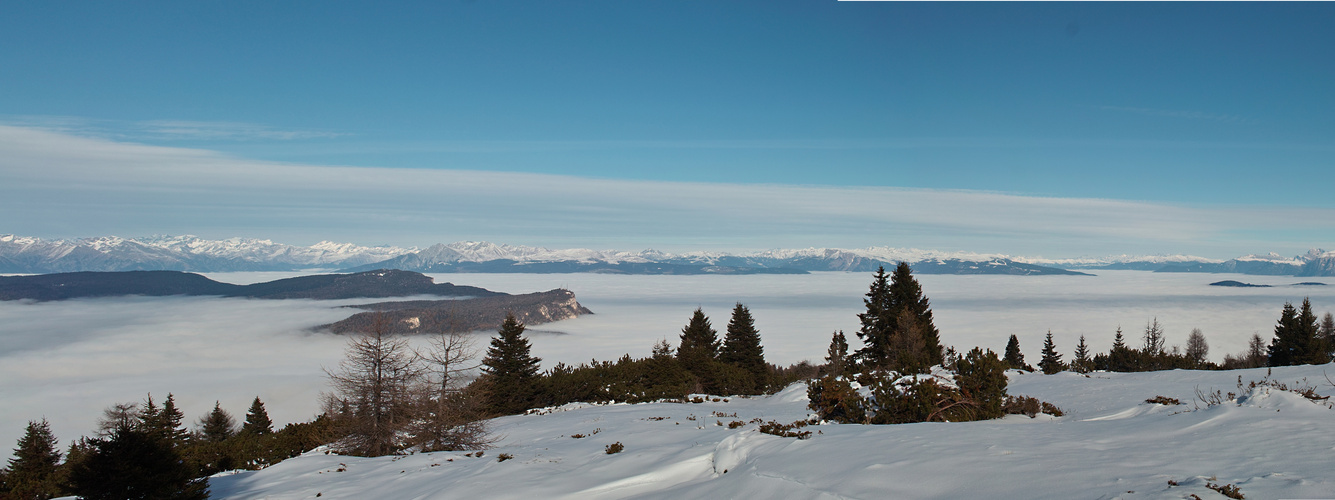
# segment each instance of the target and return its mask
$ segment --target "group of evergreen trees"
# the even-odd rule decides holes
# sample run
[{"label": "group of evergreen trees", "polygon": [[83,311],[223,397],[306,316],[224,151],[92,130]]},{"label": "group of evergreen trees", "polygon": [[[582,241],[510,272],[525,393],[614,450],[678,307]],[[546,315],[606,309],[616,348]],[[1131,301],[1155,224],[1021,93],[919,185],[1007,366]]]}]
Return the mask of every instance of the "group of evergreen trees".
[{"label": "group of evergreen trees", "polygon": [[[900,263],[889,277],[882,268],[878,269],[864,301],[866,312],[858,314],[862,326],[857,334],[864,346],[850,355],[847,340],[842,331],[833,333],[821,378],[808,382],[809,405],[821,419],[849,423],[890,424],[929,421],[960,421],[996,418],[1002,415],[1002,404],[1006,396],[1005,365],[993,351],[974,348],[961,357],[951,349],[943,351],[927,297],[906,263]],[[954,386],[939,384],[934,376],[924,376],[937,364],[953,371]],[[854,382],[870,388],[871,396],[866,398],[852,386]]]},{"label": "group of evergreen trees", "polygon": [[292,424],[276,433],[262,403],[257,397],[239,429],[233,417],[216,403],[212,411],[199,419],[193,432],[187,431],[173,395],[169,394],[160,406],[149,396],[143,404],[117,404],[105,410],[97,437],[75,439],[63,455],[46,420],[30,422],[5,470],[0,475],[0,498],[43,499],[66,495],[77,495],[85,499],[207,499],[207,476],[220,471],[238,468],[256,468],[291,457],[326,442],[326,436],[318,428],[320,423]]},{"label": "group of evergreen trees", "polygon": [[635,402],[683,398],[692,393],[740,395],[760,394],[804,375],[801,368],[781,369],[766,362],[760,335],[750,311],[744,304],[735,305],[722,341],[701,308],[695,310],[682,331],[676,350],[664,340],[654,346],[650,358],[633,359],[628,354],[616,361],[594,361],[574,367],[560,363],[544,373],[539,371],[540,360],[530,354],[530,342],[523,336],[524,326],[509,316],[492,341],[487,356],[482,362],[482,375],[473,383],[486,395],[488,414],[499,415],[519,413],[531,408],[556,405],[577,401],[592,402],[620,401]]},{"label": "group of evergreen trees", "polygon": [[[1200,329],[1193,329],[1188,336],[1185,349],[1176,345],[1165,349],[1164,327],[1155,318],[1146,325],[1142,339],[1142,345],[1138,348],[1127,346],[1121,328],[1115,332],[1112,348],[1107,352],[1091,356],[1083,334],[1080,338],[1071,361],[1063,364],[1049,331],[1046,336],[1039,368],[1048,375],[1069,369],[1081,373],[1097,370],[1127,372],[1173,369],[1232,369],[1326,363],[1335,358],[1335,318],[1328,312],[1319,321],[1313,310],[1309,299],[1305,299],[1297,309],[1290,303],[1285,304],[1269,345],[1258,333],[1252,336],[1247,350],[1237,355],[1226,355],[1222,364],[1216,364],[1208,360],[1209,345]],[[1035,371],[1033,367],[1025,363],[1017,336],[1011,335],[1006,347],[1004,361],[1008,368]]]},{"label": "group of evergreen trees", "polygon": [[932,312],[919,284],[912,276],[910,267],[905,263],[899,263],[888,282],[883,267],[878,269],[864,301],[866,312],[858,315],[862,326],[857,334],[865,346],[854,353],[854,361],[864,368],[889,370],[907,373],[925,373],[928,368],[943,363],[943,354],[938,332],[933,323]]}]

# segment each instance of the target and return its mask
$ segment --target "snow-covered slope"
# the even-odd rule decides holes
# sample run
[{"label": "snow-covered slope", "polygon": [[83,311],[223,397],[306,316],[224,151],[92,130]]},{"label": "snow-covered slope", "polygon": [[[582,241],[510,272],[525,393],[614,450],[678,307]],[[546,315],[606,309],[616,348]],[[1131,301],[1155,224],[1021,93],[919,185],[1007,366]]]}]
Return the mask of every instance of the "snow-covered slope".
[{"label": "snow-covered slope", "polygon": [[[211,479],[214,498],[248,499],[369,498],[665,498],[1067,498],[1138,499],[1225,498],[1206,485],[1236,485],[1247,498],[1328,498],[1335,489],[1328,458],[1335,445],[1335,409],[1271,388],[1237,388],[1237,381],[1263,380],[1266,369],[1210,372],[1186,371],[1042,375],[1011,372],[1011,394],[1027,394],[1058,405],[1067,412],[1062,418],[1013,416],[994,421],[873,426],[830,424],[806,427],[815,434],[805,441],[759,433],[755,422],[729,429],[729,422],[758,419],[786,423],[807,417],[805,387],[796,384],[771,397],[723,399],[696,404],[669,403],[596,405],[573,404],[528,415],[493,420],[497,446],[479,457],[453,451],[371,459],[312,452],[259,471],[216,476]],[[1335,370],[1335,365],[1275,368],[1272,379],[1292,384],[1305,379],[1327,396],[1333,391],[1322,374]],[[1197,403],[1196,392],[1236,392],[1235,398],[1215,407]],[[1171,407],[1143,402],[1156,395],[1178,398],[1187,404]],[[607,444],[623,443],[622,453],[605,454]],[[514,459],[498,461],[502,453]]]}]

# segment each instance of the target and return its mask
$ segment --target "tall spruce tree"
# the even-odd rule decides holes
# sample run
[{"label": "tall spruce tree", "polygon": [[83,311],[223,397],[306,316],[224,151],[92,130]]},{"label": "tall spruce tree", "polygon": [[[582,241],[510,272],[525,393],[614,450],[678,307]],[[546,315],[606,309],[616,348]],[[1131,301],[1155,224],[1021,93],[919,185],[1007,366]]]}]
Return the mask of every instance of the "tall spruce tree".
[{"label": "tall spruce tree", "polygon": [[1034,371],[1033,368],[1025,363],[1023,354],[1020,348],[1017,335],[1012,334],[1009,339],[1005,349],[1003,360],[1007,367],[1011,369]]},{"label": "tall spruce tree", "polygon": [[759,331],[755,328],[753,318],[748,308],[741,303],[737,303],[733,311],[732,316],[729,322],[719,356],[720,361],[739,367],[751,375],[753,383],[751,392],[756,393],[763,391],[768,375],[768,365],[765,361]]},{"label": "tall spruce tree", "polygon": [[29,422],[13,453],[14,457],[8,461],[8,470],[4,477],[3,487],[0,491],[0,498],[27,499],[47,499],[62,495],[58,468],[61,457],[57,447],[57,441],[46,419]]},{"label": "tall spruce tree", "polygon": [[1268,366],[1286,366],[1296,364],[1301,352],[1300,329],[1298,325],[1297,311],[1291,303],[1286,302],[1276,326],[1274,336],[1269,347]]},{"label": "tall spruce tree", "polygon": [[923,366],[928,367],[941,364],[943,360],[943,353],[939,338],[939,332],[935,326],[929,300],[924,295],[920,284],[912,275],[910,266],[905,262],[900,262],[892,275],[889,289],[893,322],[892,329],[909,331],[908,325],[900,324],[899,310],[906,310],[911,314],[923,343],[923,347],[918,362]]},{"label": "tall spruce tree", "polygon": [[508,313],[497,334],[492,340],[485,357],[482,361],[482,370],[488,377],[489,406],[492,411],[499,414],[511,414],[523,412],[528,409],[536,396],[538,375],[541,359],[530,355],[531,347],[528,339],[524,336],[525,326],[517,320],[513,314]]},{"label": "tall spruce tree", "polygon": [[1065,367],[1061,360],[1062,355],[1056,350],[1050,329],[1046,335],[1039,366],[1044,374],[1055,374],[1061,372]]},{"label": "tall spruce tree", "polygon": [[1295,364],[1323,364],[1329,361],[1324,339],[1320,334],[1318,319],[1311,306],[1310,298],[1305,298],[1300,308],[1296,321],[1297,332],[1295,336],[1298,340],[1300,353],[1295,361]]},{"label": "tall spruce tree", "polygon": [[240,434],[252,436],[266,435],[272,433],[272,422],[263,403],[257,395],[254,399],[246,415]]},{"label": "tall spruce tree", "polygon": [[188,433],[182,425],[184,415],[176,405],[174,399],[174,394],[169,393],[162,406],[151,421],[145,419],[144,426],[163,438],[167,439],[172,446],[177,447],[184,446],[188,439]]},{"label": "tall spruce tree", "polygon": [[894,316],[897,312],[892,304],[889,280],[883,267],[878,267],[869,290],[864,299],[865,312],[858,315],[861,325],[857,335],[864,345],[854,355],[861,363],[869,368],[887,368],[893,358],[890,346],[890,336],[893,330]]},{"label": "tall spruce tree", "polygon": [[693,313],[687,325],[683,328],[677,352],[677,357],[684,369],[702,378],[706,378],[713,362],[717,360],[720,343],[717,338],[717,331],[713,329],[708,318],[704,314],[698,307]]},{"label": "tall spruce tree", "polygon": [[833,333],[831,343],[827,350],[826,365],[825,371],[827,375],[836,376],[842,376],[845,372],[849,361],[848,356],[848,346],[845,335],[841,329]]},{"label": "tall spruce tree", "polygon": [[1073,357],[1071,364],[1072,369],[1078,373],[1088,373],[1091,369],[1091,357],[1089,349],[1086,342],[1085,336],[1082,334],[1079,338]]}]

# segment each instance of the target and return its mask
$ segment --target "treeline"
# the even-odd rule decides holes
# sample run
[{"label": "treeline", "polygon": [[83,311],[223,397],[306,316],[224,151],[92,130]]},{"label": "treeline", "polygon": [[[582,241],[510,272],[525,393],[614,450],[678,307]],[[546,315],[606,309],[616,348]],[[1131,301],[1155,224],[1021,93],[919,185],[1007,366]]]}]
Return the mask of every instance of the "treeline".
[{"label": "treeline", "polygon": [[766,362],[760,336],[748,307],[739,303],[734,308],[723,339],[718,339],[718,333],[701,309],[695,310],[683,329],[675,349],[664,339],[653,346],[651,357],[635,359],[626,354],[616,361],[594,361],[576,366],[560,363],[543,373],[538,370],[540,359],[531,356],[527,339],[523,337],[524,326],[510,318],[502,326],[483,361],[483,375],[475,382],[487,393],[490,413],[498,415],[520,413],[529,409],[575,402],[643,402],[659,400],[680,400],[694,393],[738,395],[756,395],[770,392],[802,378],[814,376],[816,368],[804,362],[785,369]]},{"label": "treeline", "polygon": [[1200,329],[1193,329],[1188,336],[1185,348],[1175,345],[1166,349],[1163,326],[1155,318],[1145,326],[1139,347],[1128,345],[1121,329],[1116,329],[1111,349],[1105,353],[1091,354],[1084,336],[1080,337],[1071,360],[1064,362],[1053,341],[1051,331],[1047,333],[1037,370],[1026,362],[1015,335],[1010,335],[1003,360],[1008,368],[1052,374],[1067,370],[1083,373],[1098,370],[1116,372],[1134,372],[1179,369],[1218,370],[1328,363],[1335,358],[1335,316],[1328,312],[1319,321],[1308,299],[1304,299],[1300,308],[1286,302],[1269,343],[1259,334],[1253,334],[1245,351],[1237,354],[1227,354],[1219,364],[1208,360],[1209,345]]},{"label": "treeline", "polygon": [[76,495],[86,500],[141,499],[207,499],[208,476],[221,471],[236,469],[257,469],[297,455],[328,441],[328,419],[322,417],[306,423],[291,424],[275,432],[262,402],[256,397],[241,425],[216,402],[214,409],[197,421],[194,430],[187,430],[173,394],[169,394],[160,406],[150,396],[141,404],[130,403],[113,405],[105,410],[95,436],[78,438],[62,453],[46,419],[29,423],[5,469],[0,471],[0,499],[45,499],[61,496]]}]

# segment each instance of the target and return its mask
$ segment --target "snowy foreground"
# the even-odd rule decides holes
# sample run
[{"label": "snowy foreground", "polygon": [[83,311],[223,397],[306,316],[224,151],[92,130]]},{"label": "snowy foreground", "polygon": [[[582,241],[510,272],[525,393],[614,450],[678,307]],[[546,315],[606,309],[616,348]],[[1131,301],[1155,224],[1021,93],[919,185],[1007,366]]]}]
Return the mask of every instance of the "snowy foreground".
[{"label": "snowy foreground", "polygon": [[[1205,486],[1208,482],[1237,485],[1248,499],[1335,497],[1335,472],[1329,459],[1335,452],[1335,410],[1286,391],[1237,388],[1239,374],[1244,383],[1265,378],[1266,369],[1215,372],[1179,371],[1130,374],[1113,373],[1041,375],[1010,372],[1010,393],[1030,395],[1057,405],[1067,412],[1061,418],[1013,416],[994,421],[873,426],[828,424],[804,428],[816,432],[806,441],[759,433],[755,422],[730,430],[727,423],[758,418],[786,423],[809,416],[804,386],[796,383],[774,396],[688,403],[591,405],[571,404],[536,414],[498,418],[492,425],[500,440],[480,458],[453,451],[371,459],[333,455],[318,450],[260,471],[222,474],[211,479],[213,497],[243,499],[376,498],[408,499],[467,498],[1041,498],[1063,499],[1226,498]],[[1304,379],[1324,396],[1335,392],[1324,373],[1335,379],[1335,365],[1276,368],[1270,378],[1291,385]],[[1237,399],[1209,407],[1196,398],[1197,392],[1239,392]],[[1157,394],[1180,399],[1184,405],[1170,406],[1144,403]],[[625,451],[607,455],[606,445],[622,442]],[[515,458],[499,463],[500,454]]]}]

